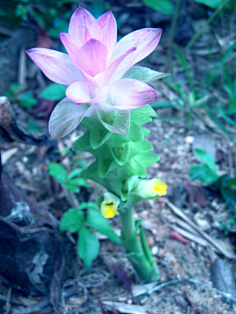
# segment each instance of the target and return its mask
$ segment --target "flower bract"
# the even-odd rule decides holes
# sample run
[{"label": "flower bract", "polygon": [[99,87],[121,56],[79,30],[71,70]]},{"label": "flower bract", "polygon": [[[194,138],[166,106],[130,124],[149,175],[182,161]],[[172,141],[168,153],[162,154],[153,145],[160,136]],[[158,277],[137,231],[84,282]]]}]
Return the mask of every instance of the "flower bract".
[{"label": "flower bract", "polygon": [[[133,66],[138,62],[153,52],[159,42],[161,35],[161,29],[151,28],[140,29],[130,33],[117,42],[117,27],[115,18],[110,11],[101,16],[96,20],[85,8],[79,7],[74,13],[70,20],[68,33],[61,33],[60,38],[68,54],[45,48],[34,48],[27,51],[28,55],[39,67],[50,80],[67,86],[66,97],[59,102],[52,113],[49,123],[49,133],[53,139],[67,135],[77,127],[85,117],[91,117],[98,118],[105,128],[110,129],[108,121],[114,121],[122,119],[122,124],[129,126],[129,110],[151,103],[157,99],[156,91],[145,83],[167,75],[147,68]],[[116,133],[127,135],[128,133],[113,125]],[[101,116],[100,111],[106,112],[107,116],[105,123]],[[121,110],[126,112],[125,116],[120,114]],[[119,119],[114,119],[114,116],[119,116]]]}]

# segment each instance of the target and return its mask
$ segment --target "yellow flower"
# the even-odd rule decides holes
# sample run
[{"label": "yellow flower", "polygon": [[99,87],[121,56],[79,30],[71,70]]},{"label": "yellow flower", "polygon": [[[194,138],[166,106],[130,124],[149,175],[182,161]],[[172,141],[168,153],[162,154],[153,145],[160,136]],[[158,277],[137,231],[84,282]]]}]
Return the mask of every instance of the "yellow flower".
[{"label": "yellow flower", "polygon": [[104,195],[104,200],[101,204],[101,213],[104,217],[108,219],[108,218],[112,218],[116,215],[117,211],[117,208],[120,202],[119,198],[113,194],[109,192],[106,192]]},{"label": "yellow flower", "polygon": [[167,194],[167,185],[162,181],[158,179],[152,179],[150,180],[145,180],[141,181],[135,190],[136,193],[141,197],[145,199],[157,196],[162,196]]}]

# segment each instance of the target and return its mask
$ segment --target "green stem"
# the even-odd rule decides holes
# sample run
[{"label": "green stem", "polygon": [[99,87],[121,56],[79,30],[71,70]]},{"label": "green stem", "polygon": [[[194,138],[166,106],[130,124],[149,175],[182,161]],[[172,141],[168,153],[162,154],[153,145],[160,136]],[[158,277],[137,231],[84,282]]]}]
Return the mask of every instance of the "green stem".
[{"label": "green stem", "polygon": [[[132,263],[140,279],[146,282],[150,282],[159,280],[159,272],[154,260],[148,248],[146,240],[141,241],[145,244],[145,248],[139,242],[137,233],[138,227],[135,223],[133,216],[133,207],[129,206],[124,210],[120,213],[122,228],[121,233],[124,244],[126,249],[126,253],[128,258]],[[144,237],[144,233],[142,233],[142,237]]]},{"label": "green stem", "polygon": [[122,233],[125,239],[129,238],[133,233],[135,229],[134,225],[133,212],[133,207],[126,207],[126,211],[122,210],[124,211],[120,212],[120,216],[122,225]]},{"label": "green stem", "polygon": [[171,62],[172,46],[175,33],[176,29],[177,22],[179,14],[179,12],[182,0],[177,0],[176,3],[173,18],[172,16],[172,21],[171,28],[169,36],[169,45],[167,53],[166,70],[168,70],[170,66]]}]

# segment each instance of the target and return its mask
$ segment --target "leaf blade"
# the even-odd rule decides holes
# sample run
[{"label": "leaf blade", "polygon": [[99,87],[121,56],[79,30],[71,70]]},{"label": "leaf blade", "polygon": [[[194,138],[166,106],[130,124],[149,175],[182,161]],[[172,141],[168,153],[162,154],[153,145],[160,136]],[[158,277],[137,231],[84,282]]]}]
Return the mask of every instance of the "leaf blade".
[{"label": "leaf blade", "polygon": [[99,241],[93,232],[84,226],[83,225],[79,231],[79,240],[77,246],[78,253],[80,257],[83,261],[87,270],[88,271],[89,271],[92,263],[97,257],[99,253],[100,245]]},{"label": "leaf blade", "polygon": [[94,209],[90,208],[89,210],[88,208],[87,216],[85,222],[85,223],[88,227],[96,229],[96,230],[102,234],[106,235],[109,239],[118,244],[121,245],[120,239],[119,238],[115,233],[113,230],[112,226],[109,223],[107,219],[102,216],[100,212]]},{"label": "leaf blade", "polygon": [[81,227],[84,220],[84,213],[76,208],[71,208],[64,214],[61,220],[59,229],[60,229],[61,232],[68,231],[72,233],[73,233],[79,230]]}]

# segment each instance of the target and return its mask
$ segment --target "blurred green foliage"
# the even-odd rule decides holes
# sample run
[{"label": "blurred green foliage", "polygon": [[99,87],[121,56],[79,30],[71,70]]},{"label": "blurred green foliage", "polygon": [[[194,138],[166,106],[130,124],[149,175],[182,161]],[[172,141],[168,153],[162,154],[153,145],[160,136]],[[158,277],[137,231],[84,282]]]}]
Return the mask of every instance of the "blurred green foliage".
[{"label": "blurred green foliage", "polygon": [[234,206],[236,205],[236,169],[232,179],[228,174],[220,175],[218,174],[217,167],[213,159],[209,153],[203,150],[199,149],[195,149],[195,152],[198,157],[203,163],[199,165],[193,166],[190,170],[190,178],[192,181],[197,179],[206,184],[213,184],[214,189],[219,191],[222,196],[225,200],[225,201]]},{"label": "blurred green foliage", "polygon": [[65,92],[67,87],[63,85],[55,83],[48,85],[38,96],[39,98],[48,99],[46,100],[51,100],[55,101],[60,100],[64,97],[65,97]]},{"label": "blurred green foliage", "polygon": [[77,193],[80,191],[80,186],[89,187],[90,187],[86,180],[80,177],[80,174],[83,170],[83,168],[76,168],[69,173],[67,175],[67,172],[65,168],[59,164],[58,163],[50,162],[48,166],[48,171],[49,175],[54,177],[55,180],[59,183],[64,185],[66,189]]},{"label": "blurred green foliage", "polygon": [[172,15],[174,12],[174,7],[173,3],[169,0],[141,0],[144,4],[153,9],[164,14],[168,15]]},{"label": "blurred green foliage", "polygon": [[6,93],[6,95],[9,99],[10,101],[14,101],[18,102],[21,106],[25,108],[30,109],[38,104],[37,100],[34,98],[34,94],[31,92],[22,91],[22,88],[20,84],[16,83],[15,83],[11,85]]},{"label": "blurred green foliage", "polygon": [[[67,231],[71,233],[77,232],[78,236],[77,245],[77,250],[78,254],[83,261],[86,267],[88,272],[94,259],[96,259],[99,253],[100,245],[99,241],[93,231],[95,229],[100,233],[108,237],[109,239],[118,244],[121,245],[120,238],[116,234],[107,219],[102,216],[95,203],[91,202],[87,203],[81,203],[78,209],[76,208],[70,208],[63,216],[60,223],[60,231],[63,232]],[[85,215],[84,210],[87,210]]]},{"label": "blurred green foliage", "polygon": [[[217,9],[225,0],[194,0],[197,2],[201,4],[203,4],[213,9]],[[231,0],[226,6],[227,9],[232,9],[234,5],[234,0]]]}]

